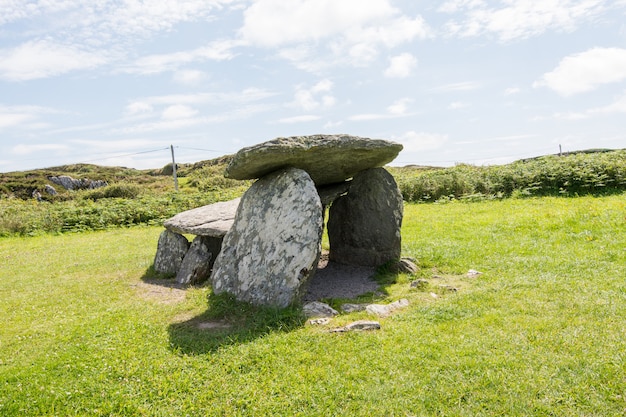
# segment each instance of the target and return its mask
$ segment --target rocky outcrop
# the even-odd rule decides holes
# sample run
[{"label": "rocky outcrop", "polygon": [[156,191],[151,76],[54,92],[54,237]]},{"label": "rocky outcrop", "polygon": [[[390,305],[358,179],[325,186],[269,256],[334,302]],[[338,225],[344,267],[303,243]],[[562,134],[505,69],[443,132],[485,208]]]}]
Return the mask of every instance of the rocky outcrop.
[{"label": "rocky outcrop", "polygon": [[402,145],[389,141],[377,139],[370,139],[347,135],[311,135],[280,138],[242,149],[236,153],[226,169],[225,177],[236,179],[255,179],[285,167],[295,167],[306,171],[318,186],[333,183],[341,182],[352,177],[361,171],[369,168],[380,167],[392,161],[402,149]]},{"label": "rocky outcrop", "polygon": [[401,252],[401,236],[400,231],[403,213],[403,200],[397,185],[392,175],[382,168],[375,168],[360,172],[354,177],[348,193],[334,201],[330,208],[328,226],[328,231],[330,246],[330,260],[341,263],[368,266],[378,266],[390,261],[399,259]]},{"label": "rocky outcrop", "polygon": [[300,289],[315,271],[321,249],[321,240],[323,224],[321,203],[314,184],[310,177],[304,170],[288,168],[268,175],[254,183],[242,198],[232,227],[224,238],[222,249],[215,262],[211,278],[213,290],[217,294],[227,292],[234,295],[237,299],[255,304],[284,307],[298,300]]},{"label": "rocky outcrop", "polygon": [[101,180],[79,179],[75,179],[69,176],[61,175],[63,176],[49,176],[48,179],[55,184],[59,185],[63,187],[68,190],[93,189],[103,187],[109,184],[105,181]]}]

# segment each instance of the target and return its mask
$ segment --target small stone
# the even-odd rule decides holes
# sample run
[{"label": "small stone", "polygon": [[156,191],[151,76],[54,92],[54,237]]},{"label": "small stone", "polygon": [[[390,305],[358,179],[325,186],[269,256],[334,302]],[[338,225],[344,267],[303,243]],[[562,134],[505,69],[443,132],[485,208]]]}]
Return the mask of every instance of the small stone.
[{"label": "small stone", "polygon": [[440,288],[447,291],[452,292],[457,292],[458,290],[458,288],[448,285],[439,285]]},{"label": "small stone", "polygon": [[307,318],[332,317],[339,314],[337,311],[327,304],[318,301],[314,301],[308,303],[303,306],[303,312]]},{"label": "small stone", "polygon": [[353,304],[348,303],[340,305],[341,310],[346,313],[350,313],[360,311],[362,311],[366,309],[366,305],[364,304]]},{"label": "small stone", "polygon": [[413,288],[422,289],[429,285],[429,281],[425,279],[419,279],[414,281],[413,281],[410,283],[410,287]]},{"label": "small stone", "polygon": [[379,330],[381,327],[379,322],[373,321],[364,320],[360,320],[349,324],[345,326],[329,330],[333,333],[341,332],[360,331]]},{"label": "small stone", "polygon": [[394,311],[405,307],[409,305],[409,301],[406,299],[402,299],[392,303],[384,305],[380,304],[371,304],[366,307],[366,310],[368,313],[383,317],[389,315]]},{"label": "small stone", "polygon": [[312,325],[318,325],[316,326],[327,325],[330,321],[330,319],[328,318],[316,318],[318,319],[313,319],[309,320],[309,324]]},{"label": "small stone", "polygon": [[482,274],[483,273],[473,269],[471,269],[467,272],[466,276],[470,278],[473,278],[478,276]]},{"label": "small stone", "polygon": [[380,323],[375,321],[360,320],[349,324],[345,326],[348,331],[359,330],[379,330],[381,327]]},{"label": "small stone", "polygon": [[435,293],[431,292],[430,295],[431,297],[436,299],[437,297],[438,299],[438,295]]},{"label": "small stone", "polygon": [[414,259],[408,258],[401,258],[401,259],[393,263],[390,267],[391,272],[398,273],[414,274],[418,272],[419,268],[416,264]]}]

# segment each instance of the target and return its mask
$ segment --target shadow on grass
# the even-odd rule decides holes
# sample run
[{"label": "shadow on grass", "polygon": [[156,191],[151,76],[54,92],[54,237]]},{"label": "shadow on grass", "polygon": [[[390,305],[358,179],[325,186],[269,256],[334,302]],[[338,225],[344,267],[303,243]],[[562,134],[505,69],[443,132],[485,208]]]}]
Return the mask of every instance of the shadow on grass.
[{"label": "shadow on grass", "polygon": [[216,295],[210,292],[207,312],[185,321],[171,324],[168,329],[171,348],[182,354],[204,354],[213,352],[221,347],[249,342],[271,333],[280,332],[288,332],[302,327],[306,320],[299,305],[295,305],[285,308],[261,307],[235,300],[233,296],[226,294]]},{"label": "shadow on grass", "polygon": [[[255,306],[249,303],[237,301],[232,295],[226,294],[216,295],[209,291],[208,308],[204,313],[186,320],[170,324],[168,330],[171,348],[180,354],[197,355],[211,353],[222,347],[249,342],[269,334],[279,332],[289,332],[302,327],[306,321],[300,303],[284,308]],[[382,300],[389,295],[386,287],[395,282],[398,275],[382,267],[373,276],[379,288],[374,292],[368,292],[351,299],[338,297],[332,297],[319,300],[330,304],[337,309],[341,304],[348,302],[369,303]],[[151,265],[141,278],[144,283],[183,290],[190,286],[176,283],[173,277],[156,273]]]}]

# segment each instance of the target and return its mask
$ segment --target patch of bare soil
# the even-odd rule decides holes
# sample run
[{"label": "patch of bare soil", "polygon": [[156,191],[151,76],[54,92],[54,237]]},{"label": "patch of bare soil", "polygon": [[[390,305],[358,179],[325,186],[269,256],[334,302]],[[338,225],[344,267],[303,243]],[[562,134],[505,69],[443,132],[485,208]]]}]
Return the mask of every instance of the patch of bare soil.
[{"label": "patch of bare soil", "polygon": [[377,291],[378,287],[378,283],[372,278],[375,274],[375,267],[369,267],[338,264],[329,260],[327,251],[321,257],[316,272],[309,282],[307,289],[303,297],[303,302],[316,301],[326,298],[340,298],[353,299],[365,293]]},{"label": "patch of bare soil", "polygon": [[140,296],[146,299],[158,302],[164,304],[174,304],[182,302],[185,300],[186,294],[184,287],[168,280],[148,280],[133,285]]}]

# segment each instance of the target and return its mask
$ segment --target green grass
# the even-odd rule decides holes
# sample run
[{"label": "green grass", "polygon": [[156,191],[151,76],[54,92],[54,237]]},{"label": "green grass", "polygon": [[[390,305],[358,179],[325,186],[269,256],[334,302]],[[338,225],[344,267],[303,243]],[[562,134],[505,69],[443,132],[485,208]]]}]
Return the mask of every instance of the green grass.
[{"label": "green grass", "polygon": [[[106,415],[119,416],[297,415],[496,416],[617,416],[626,414],[626,232],[626,201],[623,195],[603,197],[514,199],[468,203],[406,205],[403,229],[403,254],[418,259],[421,269],[417,277],[398,276],[395,284],[385,285],[386,302],[406,296],[412,305],[381,321],[382,331],[339,334],[305,324],[296,308],[283,311],[256,308],[214,295],[206,287],[179,290],[147,276],[155,251],[160,227],[141,227],[55,236],[0,238],[0,316],[0,416]],[[418,277],[428,278],[431,284],[423,290],[410,289],[407,282]],[[367,316],[362,312],[335,318],[336,326]],[[212,322],[231,324],[229,328],[200,330],[201,325]],[[455,294],[440,290],[440,282],[460,288]],[[469,268],[484,272],[477,278],[464,277]]]}]

